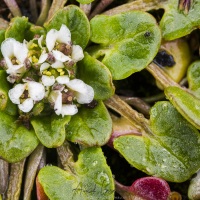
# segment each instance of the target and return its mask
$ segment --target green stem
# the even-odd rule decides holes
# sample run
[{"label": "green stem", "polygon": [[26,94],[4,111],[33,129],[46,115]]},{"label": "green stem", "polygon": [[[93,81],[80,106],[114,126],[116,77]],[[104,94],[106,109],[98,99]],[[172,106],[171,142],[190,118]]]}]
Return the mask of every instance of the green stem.
[{"label": "green stem", "polygon": [[19,200],[21,190],[22,180],[24,168],[25,160],[27,159],[25,159],[21,161],[16,163],[11,164],[11,167],[10,178],[7,192],[7,196],[6,200]]},{"label": "green stem", "polygon": [[8,7],[14,17],[18,16],[22,16],[21,12],[15,0],[4,0],[5,3]]},{"label": "green stem", "polygon": [[36,22],[36,25],[38,25],[42,26],[47,18],[50,7],[50,0],[42,0],[41,3],[41,9],[40,14]]},{"label": "green stem", "polygon": [[154,76],[154,78],[165,88],[166,88],[170,86],[175,86],[180,87],[180,85],[178,84],[158,66],[154,63],[151,63],[150,65],[145,68]]},{"label": "green stem", "polygon": [[128,11],[136,10],[145,11],[153,10],[161,8],[164,8],[166,3],[167,3],[167,0],[136,0],[116,7],[105,12],[103,14],[109,15],[113,15]]},{"label": "green stem", "polygon": [[52,18],[56,11],[63,8],[67,1],[68,0],[53,0],[53,2],[50,9],[47,20],[48,21]]},{"label": "green stem", "polygon": [[112,97],[105,101],[105,104],[110,108],[118,113],[122,116],[129,120],[130,122],[134,124],[137,129],[143,134],[148,134],[152,135],[152,133],[149,126],[149,121],[140,113],[139,113],[131,108],[130,106],[116,95],[112,96]]}]

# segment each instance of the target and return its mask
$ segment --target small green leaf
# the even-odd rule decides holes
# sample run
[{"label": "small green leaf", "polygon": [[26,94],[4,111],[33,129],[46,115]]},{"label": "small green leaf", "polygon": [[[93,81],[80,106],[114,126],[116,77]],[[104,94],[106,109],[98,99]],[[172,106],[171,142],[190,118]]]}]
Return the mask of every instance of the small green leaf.
[{"label": "small green leaf", "polygon": [[29,130],[27,129],[23,126],[16,123],[17,118],[2,112],[0,112],[0,155],[1,157],[9,162],[17,162],[28,156],[37,146],[39,142],[33,130]]},{"label": "small green leaf", "polygon": [[154,134],[152,135],[137,136],[133,135],[126,136],[122,136],[114,140],[114,148],[120,152],[130,164],[139,169],[150,175],[160,177],[168,181],[177,182],[182,182],[188,179],[199,169],[200,165],[200,149],[198,141],[199,141],[200,137],[198,130],[185,120],[169,102],[163,101],[155,104],[152,108],[150,114],[150,128]]},{"label": "small green leaf", "polygon": [[108,70],[106,66],[99,61],[92,57],[87,53],[84,54],[84,58],[82,61],[78,62],[77,77],[78,77],[93,88],[95,92],[95,96],[94,98],[98,100],[103,100],[107,99],[113,95],[114,93],[114,86],[112,82],[112,77],[109,70]]},{"label": "small green leaf", "polygon": [[51,29],[55,29],[59,30],[62,24],[64,24],[68,27],[71,32],[72,40],[73,44],[75,44],[79,45],[83,48],[85,48],[89,40],[90,34],[90,29],[89,22],[84,12],[78,7],[73,5],[70,5],[66,7],[62,9],[61,9],[57,12],[55,14],[45,25],[45,26],[48,32]]},{"label": "small green leaf", "polygon": [[200,98],[200,61],[196,61],[192,63],[189,67],[187,73],[187,77],[190,90],[192,90],[197,97]]},{"label": "small green leaf", "polygon": [[76,115],[73,116],[69,124],[66,128],[66,138],[71,141],[86,145],[87,146],[92,146],[96,145],[101,146],[105,144],[109,139],[111,135],[112,129],[112,121],[108,112],[103,102],[99,101],[97,106],[93,109],[89,108],[81,107]]},{"label": "small green leaf", "polygon": [[164,91],[166,96],[174,106],[180,113],[185,119],[186,119],[193,125],[198,129],[200,129],[200,100],[194,95],[181,88],[174,86],[169,86],[171,87],[167,87]]},{"label": "small green leaf", "polygon": [[65,171],[57,167],[53,166],[47,166],[41,169],[38,175],[38,181],[42,186],[45,192],[50,199],[55,199],[64,200],[68,199],[79,200],[97,200],[101,199],[112,200],[114,199],[114,184],[112,175],[111,171],[106,162],[106,160],[100,148],[93,147],[91,148],[87,148],[82,151],[79,155],[78,160],[74,166],[74,173],[69,171]]},{"label": "small green leaf", "polygon": [[157,53],[160,46],[161,38],[161,34],[156,22],[154,18],[149,14],[145,12],[139,11],[131,11],[129,12],[125,12],[114,16],[98,15],[90,21],[91,27],[91,41],[100,45],[92,55],[93,56],[101,59],[103,64],[107,66],[111,72],[112,75],[115,80],[123,79],[131,75],[132,73],[137,72],[145,68],[153,59]]},{"label": "small green leaf", "polygon": [[16,104],[13,104],[9,98],[8,93],[8,92],[11,87],[6,78],[7,75],[5,71],[4,70],[0,70],[0,81],[1,79],[0,88],[0,111],[4,111],[6,113],[10,115],[16,115],[17,113],[17,108]]},{"label": "small green leaf", "polygon": [[184,10],[179,10],[179,0],[169,0],[169,3],[168,3],[164,14],[161,20],[160,25],[163,37],[166,40],[173,40],[184,36],[189,34],[190,33],[195,29],[197,29],[200,25],[200,11],[199,13],[200,7],[200,0],[191,1],[191,6],[187,14]]},{"label": "small green leaf", "polygon": [[70,116],[66,116],[62,118],[61,116],[53,115],[49,116],[38,116],[32,119],[31,120],[31,124],[32,124],[36,134],[41,143],[45,146],[49,148],[52,148],[57,147],[62,145],[65,139],[65,126],[70,120]]},{"label": "small green leaf", "polygon": [[25,40],[25,35],[26,31],[30,28],[30,23],[28,22],[28,18],[24,17],[15,17],[17,18],[13,18],[8,28],[5,33],[5,38],[13,38],[20,42],[23,42],[24,38]]}]

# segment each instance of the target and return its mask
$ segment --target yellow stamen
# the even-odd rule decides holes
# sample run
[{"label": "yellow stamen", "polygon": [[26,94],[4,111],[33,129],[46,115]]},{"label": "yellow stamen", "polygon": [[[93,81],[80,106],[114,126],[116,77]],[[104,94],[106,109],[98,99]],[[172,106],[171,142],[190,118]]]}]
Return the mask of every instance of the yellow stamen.
[{"label": "yellow stamen", "polygon": [[64,70],[62,68],[58,68],[57,70],[58,72],[62,72]]},{"label": "yellow stamen", "polygon": [[35,57],[37,56],[33,56],[32,59],[33,62],[36,63],[38,62],[38,58]]},{"label": "yellow stamen", "polygon": [[46,74],[47,76],[51,76],[52,75],[50,71],[47,71]]},{"label": "yellow stamen", "polygon": [[61,73],[60,71],[60,76],[64,75],[65,73],[63,70]]},{"label": "yellow stamen", "polygon": [[33,47],[38,47],[38,45],[34,43],[33,42],[30,46],[31,49],[35,48]]}]

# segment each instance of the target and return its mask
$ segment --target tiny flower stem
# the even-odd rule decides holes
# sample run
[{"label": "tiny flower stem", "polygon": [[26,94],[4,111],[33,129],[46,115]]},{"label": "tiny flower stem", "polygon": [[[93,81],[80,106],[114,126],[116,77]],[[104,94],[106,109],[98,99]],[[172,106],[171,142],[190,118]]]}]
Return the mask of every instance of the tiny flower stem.
[{"label": "tiny flower stem", "polygon": [[23,159],[22,161],[15,163],[11,164],[11,169],[9,183],[7,192],[7,196],[6,199],[9,200],[18,200],[19,198],[21,189],[22,181],[23,174],[25,161],[27,159]]},{"label": "tiny flower stem", "polygon": [[40,25],[40,26],[44,24],[44,23],[47,18],[50,7],[50,0],[42,0],[41,3],[41,7],[40,14],[36,22],[36,25]]},{"label": "tiny flower stem", "polygon": [[136,10],[145,11],[156,9],[158,9],[164,7],[167,2],[167,0],[156,0],[152,1],[146,0],[135,0],[137,1],[128,2],[130,3],[123,4],[107,11],[102,14],[109,15],[113,15],[128,11]]},{"label": "tiny flower stem", "polygon": [[31,199],[31,193],[33,188],[36,175],[39,164],[43,154],[44,148],[44,146],[40,144],[34,151],[31,155],[29,159],[28,164],[26,171],[26,174],[24,188],[24,199],[29,200]]},{"label": "tiny flower stem", "polygon": [[143,134],[148,134],[152,135],[152,133],[149,126],[149,121],[140,113],[139,113],[135,110],[130,107],[126,102],[121,99],[116,95],[112,96],[112,97],[105,101],[105,103],[108,107],[112,109],[118,113],[122,116],[124,117],[134,124],[137,129]]},{"label": "tiny flower stem", "polygon": [[165,88],[171,86],[175,86],[180,87],[180,85],[178,84],[170,77],[158,66],[154,63],[151,63],[146,69],[150,72],[159,83]]},{"label": "tiny flower stem", "polygon": [[8,7],[14,17],[18,16],[22,16],[21,12],[15,0],[4,0],[4,1]]}]

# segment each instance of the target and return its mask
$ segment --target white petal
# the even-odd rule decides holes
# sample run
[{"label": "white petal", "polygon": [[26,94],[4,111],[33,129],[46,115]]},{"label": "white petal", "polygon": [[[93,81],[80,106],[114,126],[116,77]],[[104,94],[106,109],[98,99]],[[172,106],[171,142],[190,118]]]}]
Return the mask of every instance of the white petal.
[{"label": "white petal", "polygon": [[77,102],[81,104],[83,104],[90,103],[94,98],[94,91],[92,87],[88,85],[86,85],[87,91],[86,93],[76,93]]},{"label": "white petal", "polygon": [[61,43],[70,44],[71,42],[71,33],[69,29],[68,29],[66,25],[63,24],[58,32],[58,36],[57,41]]},{"label": "white petal", "polygon": [[4,58],[7,66],[7,68],[6,72],[9,74],[13,74],[20,73],[24,72],[25,68],[23,67],[24,65],[23,64],[17,65],[13,65],[11,61],[8,57],[6,57]]},{"label": "white petal", "polygon": [[26,113],[30,111],[33,107],[34,105],[33,100],[31,98],[27,98],[23,103],[18,105],[19,109]]},{"label": "white petal", "polygon": [[54,48],[56,41],[58,37],[58,31],[54,29],[52,29],[47,33],[46,38],[46,45],[49,52],[52,51],[53,47]]},{"label": "white petal", "polygon": [[49,68],[50,66],[50,64],[45,62],[46,63],[43,63],[40,67],[40,72],[41,72]]},{"label": "white petal", "polygon": [[68,56],[67,56],[61,52],[57,50],[53,50],[52,52],[54,57],[55,57],[55,59],[62,62],[71,61],[71,58]]},{"label": "white petal", "polygon": [[24,85],[26,84],[17,84],[14,88],[10,89],[8,93],[10,100],[15,104],[20,104],[20,98],[24,91],[26,86]]},{"label": "white petal", "polygon": [[34,82],[35,81],[31,81],[27,83],[28,85],[28,89],[30,97],[35,101],[39,101],[43,99],[45,95],[45,90],[44,86],[40,83]]},{"label": "white petal", "polygon": [[52,65],[51,63],[51,67],[56,69],[60,68],[64,68],[65,67],[63,63],[63,62],[56,60]]},{"label": "white petal", "polygon": [[59,115],[61,114],[62,106],[62,93],[60,91],[56,90],[55,90],[51,92],[49,98],[50,103],[53,103],[54,105],[54,109],[56,114]]},{"label": "white petal", "polygon": [[62,107],[61,114],[63,118],[65,115],[75,115],[78,111],[78,109],[76,105],[65,105],[65,103]]},{"label": "white petal", "polygon": [[56,79],[57,82],[61,84],[67,84],[69,81],[69,77],[66,75],[62,75],[64,76],[58,76]]},{"label": "white petal", "polygon": [[43,75],[42,78],[42,82],[44,86],[52,86],[55,82],[55,77],[53,76],[49,76]]},{"label": "white petal", "polygon": [[73,61],[77,62],[83,59],[84,57],[83,51],[81,47],[78,45],[73,45],[72,48],[72,56],[71,54]]},{"label": "white petal", "polygon": [[1,50],[3,57],[10,57],[14,55],[14,47],[13,47],[16,41],[16,40],[12,38],[7,38],[9,39],[4,40],[1,45]]},{"label": "white petal", "polygon": [[28,56],[28,49],[26,45],[27,44],[21,44],[23,43],[16,42],[14,45],[14,54],[18,61],[20,61],[20,63],[24,63],[25,60]]},{"label": "white petal", "polygon": [[86,93],[87,92],[87,88],[86,85],[82,80],[78,79],[72,79],[74,80],[70,80],[66,85],[71,89],[78,92]]},{"label": "white petal", "polygon": [[38,40],[38,44],[41,49],[43,48],[42,45],[42,41],[44,36],[42,35]]},{"label": "white petal", "polygon": [[40,57],[39,58],[38,63],[40,64],[46,61],[48,57],[48,54],[46,53],[42,53]]}]

